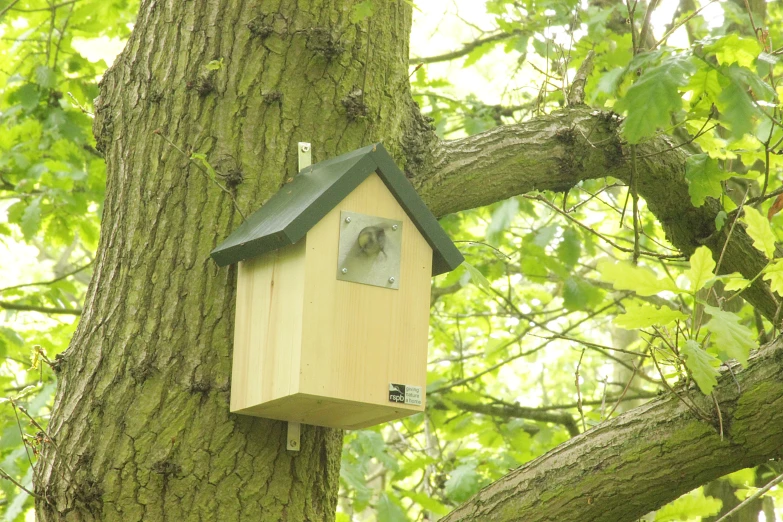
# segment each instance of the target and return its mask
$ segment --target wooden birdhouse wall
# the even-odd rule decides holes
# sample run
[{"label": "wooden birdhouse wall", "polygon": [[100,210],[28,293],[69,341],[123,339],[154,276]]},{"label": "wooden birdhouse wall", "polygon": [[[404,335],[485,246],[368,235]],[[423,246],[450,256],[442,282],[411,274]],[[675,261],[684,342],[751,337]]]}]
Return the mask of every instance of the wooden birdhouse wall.
[{"label": "wooden birdhouse wall", "polygon": [[[231,406],[233,412],[318,425],[346,428],[363,427],[422,411],[424,407],[388,402],[389,383],[426,387],[426,370],[432,249],[378,175],[373,173],[311,229],[304,240],[239,264],[238,287]],[[397,290],[338,280],[336,276],[339,234],[342,210],[402,221],[402,246],[399,285]]]}]

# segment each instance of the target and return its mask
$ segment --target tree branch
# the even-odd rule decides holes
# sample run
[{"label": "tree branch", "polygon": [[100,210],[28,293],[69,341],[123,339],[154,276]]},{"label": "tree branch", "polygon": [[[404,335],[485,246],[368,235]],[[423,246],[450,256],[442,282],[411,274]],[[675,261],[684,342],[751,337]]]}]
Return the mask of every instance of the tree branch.
[{"label": "tree branch", "polygon": [[579,429],[572,415],[566,412],[548,411],[506,403],[498,402],[492,404],[480,403],[472,403],[450,398],[446,396],[442,399],[435,399],[433,407],[437,408],[442,407],[449,409],[445,402],[452,402],[457,409],[505,419],[517,418],[560,425],[566,428],[572,438],[579,435]]},{"label": "tree branch", "polygon": [[[610,177],[629,183],[632,171],[630,150],[617,134],[620,120],[616,115],[581,107],[572,107],[519,124],[497,127],[481,134],[453,141],[439,141],[417,128],[418,136],[408,138],[408,162],[406,168],[416,189],[436,216],[482,206],[535,190],[566,191],[583,180]],[[637,146],[638,192],[661,224],[669,241],[689,257],[698,246],[707,245],[716,259],[727,245],[720,273],[741,272],[747,279],[753,279],[767,263],[763,255],[752,247],[751,240],[742,227],[737,227],[727,243],[727,229],[715,231],[715,218],[722,207],[717,200],[709,199],[701,208],[692,207],[685,175],[686,151],[671,148],[674,144],[667,136],[659,136]],[[742,296],[769,319],[774,320],[777,301],[761,277]]]},{"label": "tree branch", "polygon": [[0,308],[8,310],[25,311],[33,311],[48,314],[81,315],[82,311],[81,309],[58,308],[32,305],[28,305],[12,302],[0,301]]},{"label": "tree branch", "polygon": [[[725,370],[714,393],[722,412],[725,432],[723,441],[718,435],[716,418],[712,425],[699,420],[675,398],[669,395],[623,414],[574,438],[539,458],[524,465],[486,488],[446,517],[443,522],[483,520],[523,520],[530,522],[573,519],[574,513],[579,513],[579,521],[635,520],[700,485],[739,469],[755,466],[783,454],[783,342],[775,342],[758,351],[752,358],[747,369],[734,372],[742,390],[741,394],[729,371]],[[713,408],[711,400],[695,389],[678,391],[706,410]]]},{"label": "tree branch", "polygon": [[410,64],[417,64],[421,63],[426,64],[452,60],[467,55],[475,49],[483,45],[509,39],[522,34],[524,31],[520,30],[516,30],[512,32],[503,32],[497,33],[478,39],[466,44],[462,48],[446,53],[428,57],[414,57],[410,59]]}]

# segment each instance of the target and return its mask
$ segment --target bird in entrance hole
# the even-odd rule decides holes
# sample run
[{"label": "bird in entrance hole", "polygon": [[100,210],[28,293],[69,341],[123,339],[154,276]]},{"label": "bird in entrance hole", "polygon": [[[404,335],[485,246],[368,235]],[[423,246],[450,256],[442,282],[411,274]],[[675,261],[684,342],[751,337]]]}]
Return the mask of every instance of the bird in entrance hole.
[{"label": "bird in entrance hole", "polygon": [[360,250],[366,257],[374,257],[382,252],[385,254],[384,250],[386,243],[386,234],[384,228],[379,226],[367,226],[360,231],[357,242]]}]

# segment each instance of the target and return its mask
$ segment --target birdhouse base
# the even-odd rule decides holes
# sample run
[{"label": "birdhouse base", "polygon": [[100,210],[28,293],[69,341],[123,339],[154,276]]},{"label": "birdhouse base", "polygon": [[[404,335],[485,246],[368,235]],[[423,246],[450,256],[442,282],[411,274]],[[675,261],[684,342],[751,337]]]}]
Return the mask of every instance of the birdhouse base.
[{"label": "birdhouse base", "polygon": [[255,416],[305,424],[345,429],[359,429],[412,415],[423,410],[423,405],[418,407],[401,405],[388,406],[300,393],[292,395],[240,410],[232,410],[233,413]]}]

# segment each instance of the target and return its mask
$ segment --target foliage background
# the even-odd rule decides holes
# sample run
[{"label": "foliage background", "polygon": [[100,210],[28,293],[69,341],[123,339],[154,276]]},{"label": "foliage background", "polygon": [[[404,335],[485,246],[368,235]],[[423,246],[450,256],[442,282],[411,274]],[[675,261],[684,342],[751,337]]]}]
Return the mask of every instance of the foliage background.
[{"label": "foliage background", "polygon": [[[674,250],[641,199],[613,179],[586,182],[568,193],[527,194],[441,220],[469,261],[462,268],[433,280],[427,412],[398,422],[345,434],[338,520],[435,520],[495,479],[579,433],[668,389],[664,382],[693,381],[707,394],[715,367],[721,361],[746,358],[748,350],[778,333],[757,312],[734,297],[744,288],[741,278],[714,280],[708,259]],[[586,74],[585,102],[624,118],[623,134],[630,146],[663,131],[692,154],[687,166],[691,200],[698,207],[709,197],[720,199],[728,213],[749,200],[762,213],[740,220],[771,258],[781,218],[769,209],[781,184],[778,48],[782,14],[778,3],[672,0],[651,3],[559,0],[478,1],[419,1],[414,11],[411,68],[411,92],[442,138],[454,139],[552,112],[568,104],[568,95],[581,67]],[[138,1],[1,0],[0,11],[0,397],[0,512],[6,521],[32,520],[31,471],[39,445],[48,443],[45,428],[56,380],[57,354],[66,348],[79,316],[98,238],[105,174],[90,128],[101,75],[132,29]],[[704,486],[647,516],[651,521],[709,520],[782,472],[778,463],[772,462]],[[749,510],[767,520],[782,519],[782,492],[775,488]],[[711,303],[715,315],[737,326],[731,334],[710,326],[702,312]],[[368,23],[377,0],[355,2],[354,23]],[[781,289],[781,269],[771,262],[763,276]],[[623,272],[613,261],[636,261],[641,268]],[[649,292],[639,286],[646,277],[655,282]]]}]

